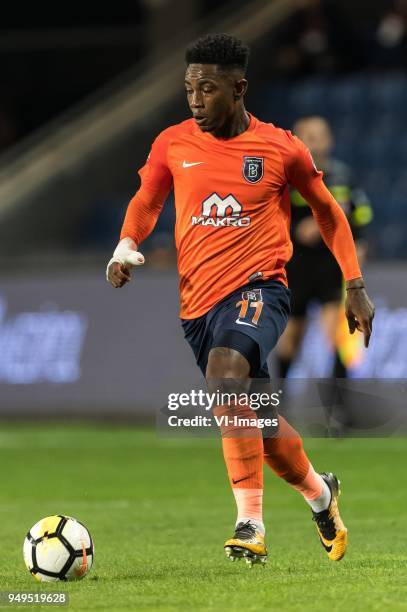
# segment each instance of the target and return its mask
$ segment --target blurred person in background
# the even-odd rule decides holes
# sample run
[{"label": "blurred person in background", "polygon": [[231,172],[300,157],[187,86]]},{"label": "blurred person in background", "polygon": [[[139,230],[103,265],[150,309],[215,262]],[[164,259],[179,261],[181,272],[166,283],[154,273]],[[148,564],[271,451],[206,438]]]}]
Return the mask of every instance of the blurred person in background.
[{"label": "blurred person in background", "polygon": [[329,73],[357,69],[361,63],[360,33],[340,3],[330,0],[309,0],[304,2],[302,7],[282,24],[272,41],[274,45],[277,37],[277,47],[271,59],[273,73],[298,75],[313,73]]},{"label": "blurred person in background", "polygon": [[407,63],[407,0],[394,0],[386,9],[380,19],[374,32],[374,40],[373,59],[379,67],[394,69],[406,67]]},{"label": "blurred person in background", "polygon": [[[291,293],[291,317],[277,347],[278,375],[283,378],[287,376],[291,366],[299,353],[306,329],[308,308],[315,301],[321,305],[320,322],[329,343],[335,352],[335,357],[332,375],[336,377],[346,377],[346,364],[341,356],[337,341],[342,318],[344,314],[343,297],[343,278],[338,264],[322,239],[319,228],[305,199],[297,190],[291,190],[291,228],[293,247],[293,256],[286,267]],[[317,116],[310,116],[300,119],[294,126],[294,132],[306,145],[310,150],[317,168],[323,171],[325,183],[346,214],[353,232],[360,263],[366,258],[367,246],[364,229],[372,219],[372,209],[365,193],[361,190],[355,188],[350,168],[343,162],[331,156],[334,144],[333,134],[329,124],[324,118]]]}]

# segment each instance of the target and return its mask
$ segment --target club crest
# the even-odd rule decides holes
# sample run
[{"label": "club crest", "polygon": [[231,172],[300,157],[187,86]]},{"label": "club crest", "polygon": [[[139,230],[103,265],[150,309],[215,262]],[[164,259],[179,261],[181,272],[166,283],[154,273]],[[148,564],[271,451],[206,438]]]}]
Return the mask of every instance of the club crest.
[{"label": "club crest", "polygon": [[242,292],[242,299],[247,301],[256,302],[263,301],[262,294],[262,290],[260,289],[253,289],[246,291]]},{"label": "club crest", "polygon": [[243,169],[243,175],[246,181],[253,184],[258,182],[262,179],[264,172],[264,158],[258,157],[244,156]]}]

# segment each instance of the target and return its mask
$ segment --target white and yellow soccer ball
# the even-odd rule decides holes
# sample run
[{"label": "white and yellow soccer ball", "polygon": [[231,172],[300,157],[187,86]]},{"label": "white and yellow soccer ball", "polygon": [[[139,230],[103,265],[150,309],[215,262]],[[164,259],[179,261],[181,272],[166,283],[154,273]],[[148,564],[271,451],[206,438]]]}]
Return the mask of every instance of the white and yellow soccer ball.
[{"label": "white and yellow soccer ball", "polygon": [[28,532],[24,541],[23,552],[25,564],[32,575],[39,581],[68,581],[82,579],[92,567],[94,555],[94,548],[91,536],[86,527],[74,518],[62,515],[56,515],[44,518],[36,523]]}]

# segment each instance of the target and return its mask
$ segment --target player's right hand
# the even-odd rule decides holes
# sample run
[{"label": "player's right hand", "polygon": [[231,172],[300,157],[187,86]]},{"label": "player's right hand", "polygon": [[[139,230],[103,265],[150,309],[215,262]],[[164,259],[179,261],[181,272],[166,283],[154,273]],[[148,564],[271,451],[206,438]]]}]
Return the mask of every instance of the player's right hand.
[{"label": "player's right hand", "polygon": [[131,280],[131,271],[134,266],[144,265],[144,255],[137,251],[137,245],[131,238],[127,237],[121,240],[117,246],[111,259],[108,263],[106,270],[106,279],[113,287],[117,288],[121,287]]},{"label": "player's right hand", "polygon": [[131,273],[130,266],[114,261],[108,265],[107,270],[107,279],[110,284],[115,288],[119,288],[123,286],[131,280]]}]

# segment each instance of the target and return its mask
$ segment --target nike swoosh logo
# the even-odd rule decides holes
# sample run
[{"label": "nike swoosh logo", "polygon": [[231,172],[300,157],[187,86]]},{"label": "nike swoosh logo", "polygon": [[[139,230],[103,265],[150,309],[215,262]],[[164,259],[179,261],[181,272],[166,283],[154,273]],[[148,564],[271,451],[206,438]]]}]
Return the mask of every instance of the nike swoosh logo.
[{"label": "nike swoosh logo", "polygon": [[327,546],[326,544],[325,546],[325,544],[321,538],[320,539],[321,543],[325,549],[328,553],[331,552],[332,548],[332,545]]},{"label": "nike swoosh logo", "polygon": [[232,483],[235,484],[239,483],[240,482],[248,479],[250,477],[246,476],[248,477],[244,477],[240,479],[236,480],[232,478]]},{"label": "nike swoosh logo", "polygon": [[250,326],[254,328],[257,328],[257,326],[253,324],[248,323],[243,321],[241,321],[238,319],[236,319],[235,323],[242,325],[245,325]]},{"label": "nike swoosh logo", "polygon": [[205,163],[203,162],[195,162],[189,163],[184,160],[182,166],[183,168],[187,168],[193,166],[199,165]]}]

